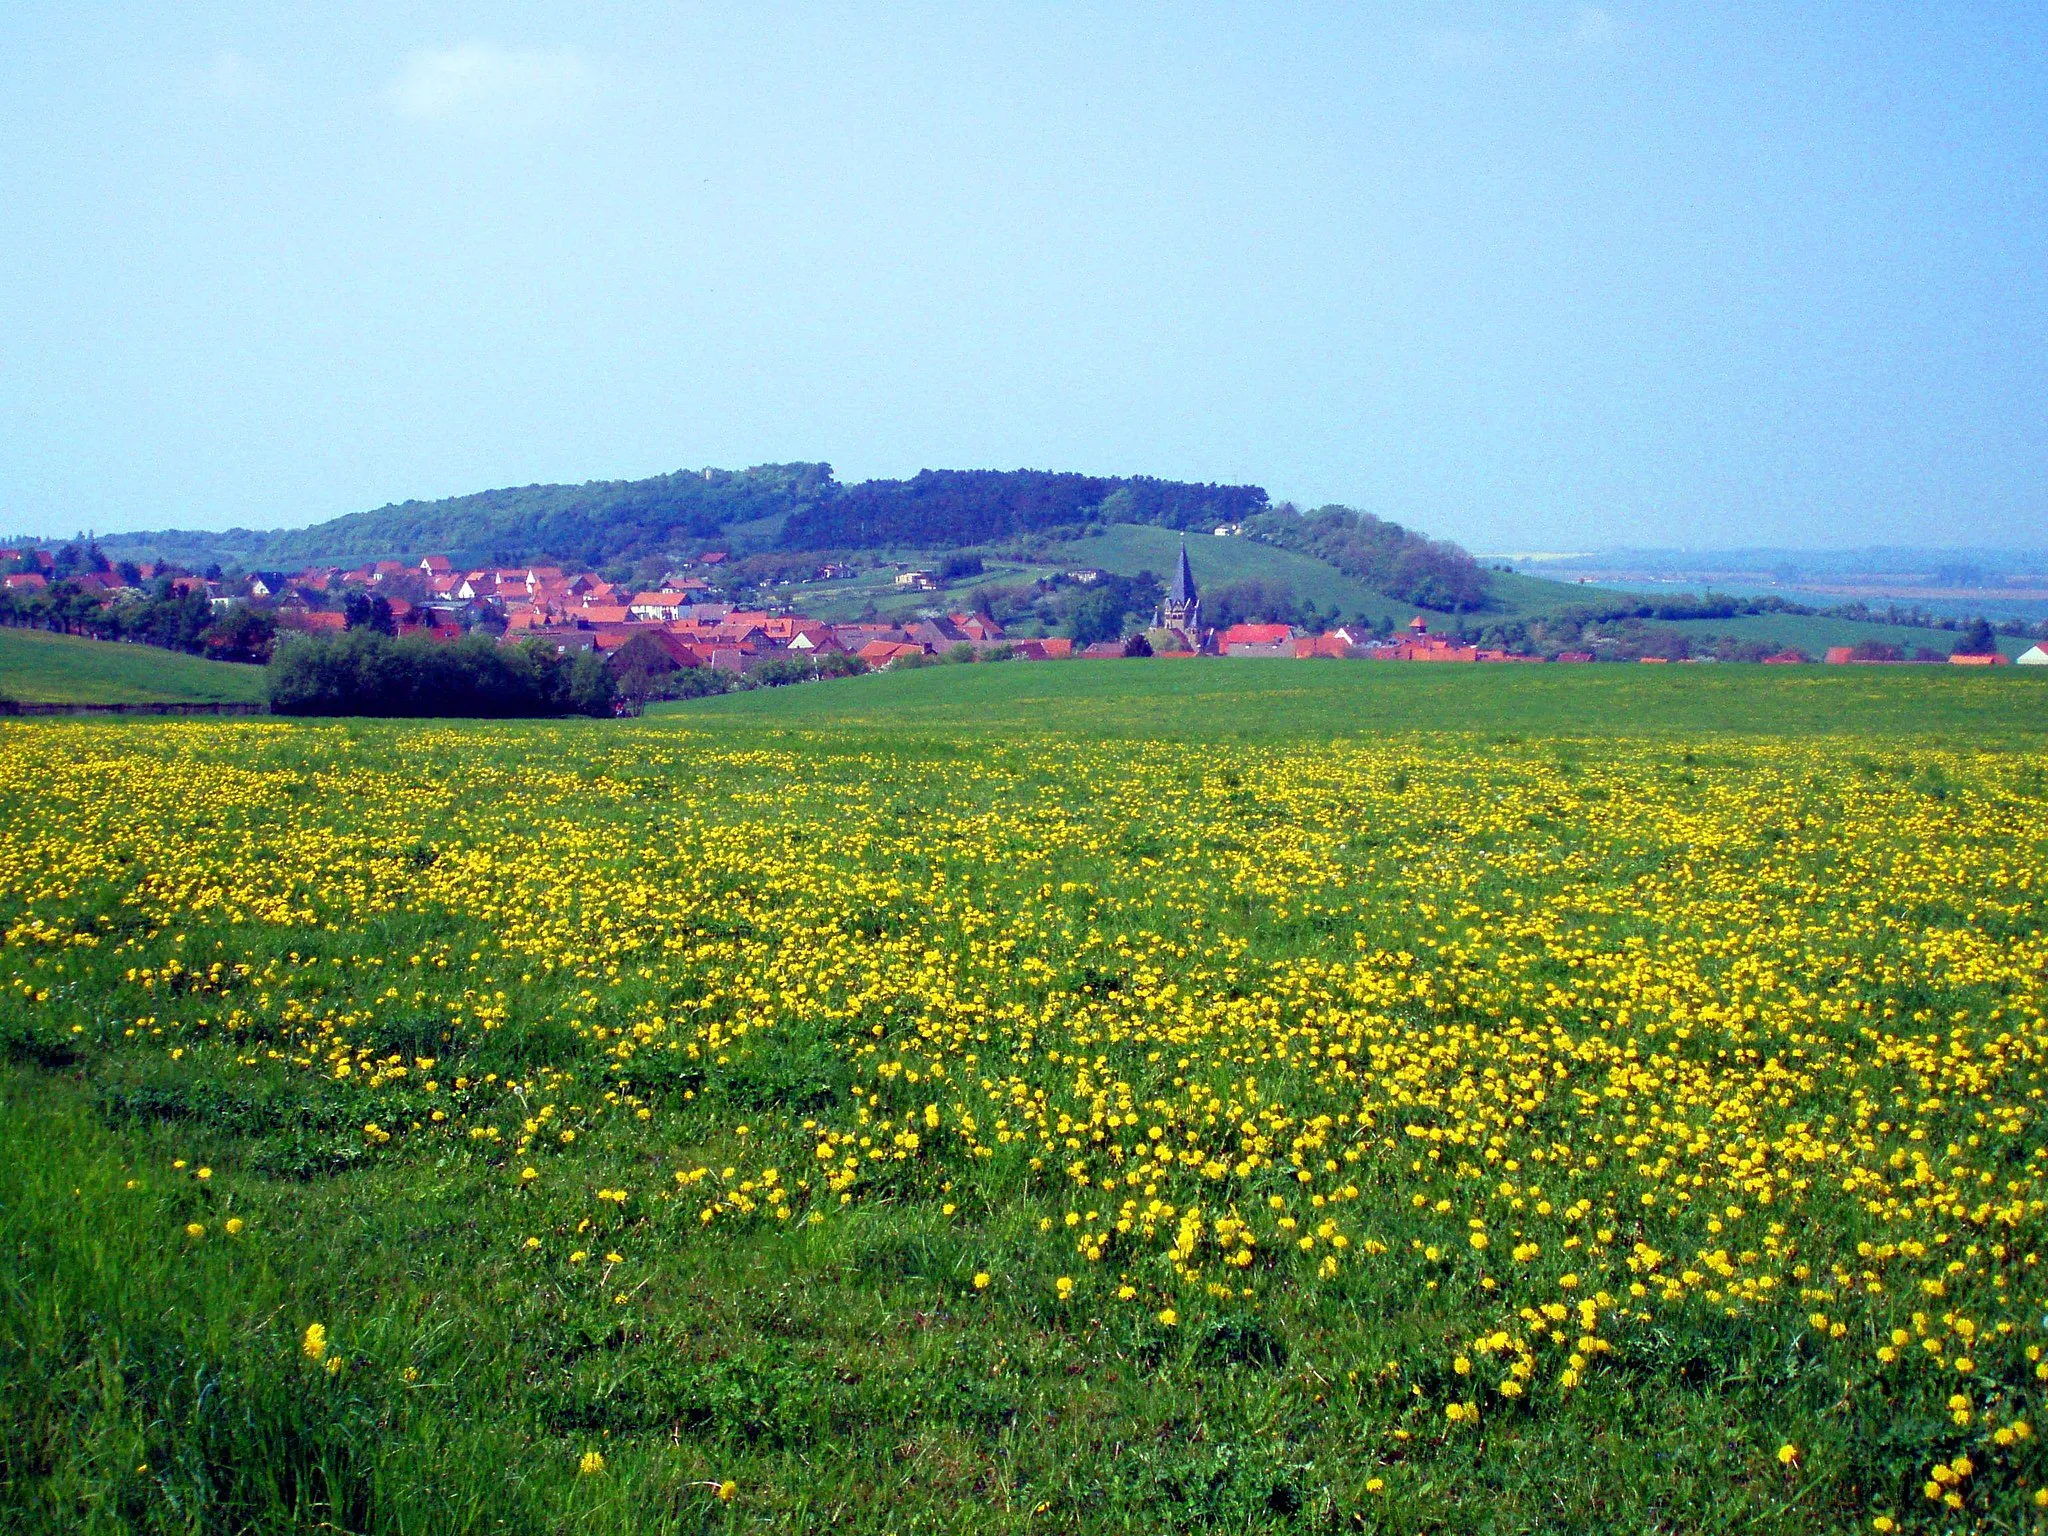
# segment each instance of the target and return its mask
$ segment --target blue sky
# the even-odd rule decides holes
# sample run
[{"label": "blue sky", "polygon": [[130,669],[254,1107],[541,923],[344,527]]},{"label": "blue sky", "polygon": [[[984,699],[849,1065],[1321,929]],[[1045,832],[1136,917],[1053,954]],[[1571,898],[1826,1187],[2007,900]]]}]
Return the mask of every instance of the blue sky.
[{"label": "blue sky", "polygon": [[300,524],[406,497],[787,459],[829,459],[848,480],[942,466],[1044,467],[1262,483],[1278,497],[1351,503],[1489,551],[1652,545],[2048,544],[2048,7],[1559,4],[1330,6],[218,5],[12,5],[0,19],[0,530]]}]

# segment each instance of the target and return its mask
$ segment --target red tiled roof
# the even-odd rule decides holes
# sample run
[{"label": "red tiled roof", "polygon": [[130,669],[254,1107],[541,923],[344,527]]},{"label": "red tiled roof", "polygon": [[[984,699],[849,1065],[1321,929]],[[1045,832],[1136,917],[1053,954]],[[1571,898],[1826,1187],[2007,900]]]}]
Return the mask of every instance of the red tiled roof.
[{"label": "red tiled roof", "polygon": [[1234,644],[1277,644],[1292,638],[1291,626],[1284,624],[1247,624],[1231,625],[1219,638],[1219,642],[1226,646]]}]

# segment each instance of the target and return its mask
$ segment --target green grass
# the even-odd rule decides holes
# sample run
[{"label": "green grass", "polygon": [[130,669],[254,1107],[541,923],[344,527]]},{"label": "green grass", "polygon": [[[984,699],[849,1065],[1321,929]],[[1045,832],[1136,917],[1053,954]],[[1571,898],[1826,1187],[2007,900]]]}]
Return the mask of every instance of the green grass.
[{"label": "green grass", "polygon": [[[985,584],[1012,585],[1072,569],[1095,567],[1128,577],[1147,570],[1164,579],[1172,572],[1182,537],[1177,531],[1143,525],[1109,524],[1094,536],[1053,546],[1048,558],[1028,565],[991,560],[986,576],[954,582],[938,593],[901,592],[893,586],[894,571],[871,571],[848,582],[798,584],[774,593],[776,599],[819,618],[841,623],[868,613],[885,620],[905,620],[920,612],[971,607],[975,588]],[[1279,584],[1326,612],[1335,609],[1344,619],[1405,625],[1419,610],[1367,587],[1320,560],[1250,539],[1194,534],[1186,540],[1198,586],[1206,592],[1253,578]],[[1817,659],[1831,646],[1875,642],[1907,649],[1923,645],[1946,653],[1956,644],[1956,633],[1802,615],[1757,615],[1720,619],[1645,622],[1688,635],[1699,644],[1717,636],[1803,650]],[[1485,611],[1459,616],[1430,615],[1433,628],[1479,630],[1492,622],[1541,619],[1573,608],[1642,600],[1640,594],[1498,570],[1490,574],[1490,601]],[[943,555],[897,550],[895,558],[936,565]],[[2020,654],[2032,641],[2002,636],[1998,643],[2009,656]]]},{"label": "green grass", "polygon": [[20,702],[53,703],[256,702],[265,698],[263,670],[258,667],[219,662],[152,647],[114,643],[32,629],[0,627],[0,697]]},{"label": "green grass", "polygon": [[2033,743],[2048,732],[2048,677],[2032,669],[1588,665],[1494,666],[1207,658],[986,664],[936,667],[655,706],[652,717],[704,730],[744,725],[883,736],[910,731],[985,731],[1002,740],[1052,733],[1102,738],[1275,742],[1339,738],[1356,741],[1421,731],[1514,733],[1537,737],[1600,737],[1714,734],[1791,737],[1849,734],[1877,740],[1928,740],[1954,743]]},{"label": "green grass", "polygon": [[[1206,592],[1240,581],[1261,579],[1286,585],[1299,598],[1314,602],[1323,611],[1336,607],[1345,617],[1362,616],[1405,624],[1416,612],[1349,578],[1324,561],[1245,538],[1217,538],[1207,533],[1187,537],[1190,565],[1199,588]],[[1096,567],[1127,576],[1149,568],[1164,584],[1172,578],[1182,537],[1173,530],[1141,525],[1105,524],[1100,535],[1057,547],[1060,568]]]},{"label": "green grass", "polygon": [[[2048,680],[2020,672],[1163,661],[951,666],[695,701],[639,722],[0,722],[0,1530],[27,1532],[952,1532],[1849,1532],[1889,1509],[1920,1530],[2030,1531],[2042,1446],[1988,1438],[2021,1415],[2044,1425],[2042,1220]],[[1259,1222],[1259,1262],[1189,1282],[1136,1234],[1093,1262],[1072,1239],[1146,1144],[1161,1199]],[[1669,1256],[1657,1286],[1709,1255],[1780,1282],[1771,1301],[1628,1295],[1642,1242]],[[1529,1305],[1611,1293],[1590,1324],[1562,1304],[1525,1398],[1475,1342]],[[1983,1320],[1970,1376],[1871,1353],[1916,1310]],[[1930,1459],[1974,1458],[1965,1517],[1923,1520]],[[1352,1240],[1329,1279],[1293,1243],[1327,1214]],[[841,1200],[821,1128],[875,1143]],[[1858,1253],[1909,1236],[1938,1244],[1919,1258]],[[1585,1348],[1584,1383],[1560,1385],[1567,1351]],[[337,1370],[305,1352],[315,1322]]]}]

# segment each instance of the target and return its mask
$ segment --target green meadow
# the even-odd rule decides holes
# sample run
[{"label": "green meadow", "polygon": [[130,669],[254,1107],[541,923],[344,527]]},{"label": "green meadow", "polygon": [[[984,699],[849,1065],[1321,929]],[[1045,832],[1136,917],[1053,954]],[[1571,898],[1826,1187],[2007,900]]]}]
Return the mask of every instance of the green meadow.
[{"label": "green meadow", "polygon": [[256,702],[265,698],[262,668],[215,661],[153,647],[118,643],[0,625],[0,699],[39,703],[177,703]]},{"label": "green meadow", "polygon": [[2033,1531],[2042,1516],[2048,1052],[2042,678],[1935,668],[1551,667],[1141,661],[946,666],[688,702],[627,722],[0,721],[0,1529],[26,1532]]},{"label": "green meadow", "polygon": [[2048,677],[2032,669],[1965,670],[1928,667],[1766,667],[1739,665],[1429,665],[1367,662],[1156,658],[1097,662],[1013,663],[927,668],[857,680],[855,684],[764,690],[652,707],[650,717],[710,730],[755,727],[869,734],[883,738],[908,732],[989,732],[999,740],[1043,734],[1214,741],[1297,742],[1435,731],[1565,738],[1692,735],[1792,737],[1826,735],[1941,742],[1957,747],[2034,744],[2048,728]]}]

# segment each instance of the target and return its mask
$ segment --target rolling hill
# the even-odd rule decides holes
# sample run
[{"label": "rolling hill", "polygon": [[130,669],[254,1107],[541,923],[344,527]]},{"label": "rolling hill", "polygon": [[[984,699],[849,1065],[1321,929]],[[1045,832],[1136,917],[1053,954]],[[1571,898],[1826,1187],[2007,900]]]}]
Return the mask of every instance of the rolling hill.
[{"label": "rolling hill", "polygon": [[259,667],[212,660],[157,648],[14,627],[0,627],[0,698],[21,703],[99,704],[257,702],[265,697],[264,671]]},{"label": "rolling hill", "polygon": [[1016,539],[1056,540],[1110,527],[1194,531],[1250,521],[1271,542],[1350,574],[1354,586],[1448,609],[1479,608],[1488,576],[1462,551],[1350,509],[1325,508],[1306,516],[1270,505],[1264,488],[1028,470],[926,470],[909,479],[841,484],[824,463],[792,463],[747,469],[681,471],[644,480],[507,488],[436,501],[392,505],[296,530],[141,533],[107,537],[101,546],[115,558],[169,558],[187,566],[287,570],[318,562],[352,563],[445,554],[461,563],[563,562],[592,567],[680,557],[711,547],[817,552],[958,550]]},{"label": "rolling hill", "polygon": [[[739,555],[780,553],[792,588],[752,600],[789,603],[828,619],[904,614],[935,605],[932,598],[895,590],[874,556],[921,562],[958,549],[982,553],[988,571],[950,587],[945,603],[971,606],[978,588],[1058,578],[1064,570],[1091,566],[1122,577],[1166,574],[1186,533],[1204,591],[1238,598],[1216,606],[1249,616],[1399,625],[1420,610],[1498,645],[1561,647],[1587,623],[1652,625],[1697,646],[1798,646],[1813,655],[1830,646],[1869,643],[1950,650],[1954,633],[1811,614],[1735,611],[1756,601],[1688,612],[1684,593],[1644,594],[1482,566],[1460,549],[1351,509],[1272,507],[1263,488],[1038,471],[927,470],[907,479],[842,484],[826,463],[787,463],[738,470],[682,470],[641,480],[506,488],[435,501],[399,503],[296,530],[128,534],[100,541],[114,558],[168,558],[192,568],[282,569],[444,553],[461,563],[556,562],[607,569],[620,580],[652,563],[719,547]],[[812,563],[859,555],[868,568],[852,579],[816,584],[802,579]],[[1213,538],[1221,524],[1242,525],[1246,537]],[[2026,643],[2007,637],[2000,645],[2011,655]]]}]

